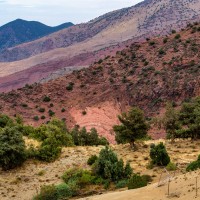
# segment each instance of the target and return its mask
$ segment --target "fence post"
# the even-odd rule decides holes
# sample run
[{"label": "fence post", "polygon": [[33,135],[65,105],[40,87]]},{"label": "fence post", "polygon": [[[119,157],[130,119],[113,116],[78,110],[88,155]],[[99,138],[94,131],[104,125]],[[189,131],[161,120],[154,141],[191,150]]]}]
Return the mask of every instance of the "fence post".
[{"label": "fence post", "polygon": [[168,184],[168,197],[170,193],[170,179],[169,177]]},{"label": "fence post", "polygon": [[198,187],[197,180],[197,176],[196,178],[196,198],[198,195]]}]

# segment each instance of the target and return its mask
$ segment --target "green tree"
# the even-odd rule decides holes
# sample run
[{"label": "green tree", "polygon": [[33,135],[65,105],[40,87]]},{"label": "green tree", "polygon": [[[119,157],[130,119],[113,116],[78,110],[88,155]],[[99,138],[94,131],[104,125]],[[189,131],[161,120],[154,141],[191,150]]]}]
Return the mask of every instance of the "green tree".
[{"label": "green tree", "polygon": [[107,145],[105,148],[101,150],[99,156],[93,166],[93,170],[95,174],[102,177],[102,178],[107,179],[111,181],[116,181],[120,180],[124,178],[129,178],[132,174],[132,169],[131,169],[129,164],[127,164],[124,168],[124,164],[122,159],[119,160],[117,156]]},{"label": "green tree", "polygon": [[168,137],[172,139],[173,142],[174,140],[177,136],[177,131],[181,128],[179,120],[179,116],[178,111],[176,111],[171,103],[168,103],[166,107],[166,111],[163,119],[163,123],[164,129],[165,129],[167,134],[168,134]]},{"label": "green tree", "polygon": [[85,127],[79,130],[79,126],[75,126],[70,133],[73,139],[75,145],[85,146],[100,145],[104,145],[104,146],[109,144],[109,143],[106,138],[102,137],[99,137],[97,130],[94,128],[93,128],[88,132]]},{"label": "green tree", "polygon": [[25,143],[23,139],[22,134],[13,127],[12,128],[8,127],[4,128],[5,129],[0,130],[0,165],[3,169],[4,170],[8,170],[14,168],[23,164],[23,163],[26,159],[26,152]]},{"label": "green tree", "polygon": [[118,117],[121,123],[121,125],[115,125],[113,128],[116,134],[116,141],[119,143],[126,143],[126,142],[130,143],[131,146],[134,146],[134,142],[138,139],[142,139],[143,138],[147,135],[148,127],[148,126],[145,120],[143,112],[139,108],[135,107],[134,107],[127,113],[122,113],[122,115]]},{"label": "green tree", "polygon": [[167,166],[168,164],[169,162],[170,164],[170,158],[165,147],[163,143],[161,143],[157,145],[152,145],[151,148],[150,152],[150,156],[152,160],[153,164],[155,164],[159,166]]},{"label": "green tree", "polygon": [[190,138],[195,139],[200,138],[200,97],[198,97],[188,102],[183,104],[180,111],[180,120],[184,126],[184,129],[181,130],[180,133],[183,137],[188,137],[186,138],[192,137]]}]

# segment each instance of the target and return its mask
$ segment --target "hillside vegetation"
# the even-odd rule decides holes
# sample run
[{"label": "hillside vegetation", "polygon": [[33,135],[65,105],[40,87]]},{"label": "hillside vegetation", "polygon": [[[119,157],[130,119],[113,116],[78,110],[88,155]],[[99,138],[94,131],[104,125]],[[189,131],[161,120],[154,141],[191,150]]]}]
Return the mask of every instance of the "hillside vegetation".
[{"label": "hillside vegetation", "polygon": [[49,82],[42,84],[27,85],[23,88],[7,93],[1,93],[0,98],[1,112],[9,114],[11,116],[18,114],[22,115],[25,121],[35,125],[44,123],[50,120],[52,116],[65,120],[69,127],[73,127],[76,124],[90,128],[95,127],[100,134],[105,134],[109,137],[111,142],[113,140],[112,131],[112,126],[118,123],[117,115],[126,110],[131,106],[137,105],[145,111],[146,117],[152,117],[163,113],[163,109],[167,101],[172,101],[177,107],[183,102],[200,95],[200,77],[200,54],[199,50],[200,42],[200,25],[196,23],[190,25],[184,30],[178,33],[174,32],[168,36],[163,38],[151,38],[143,43],[134,43],[122,51],[117,52],[116,56],[110,57],[100,60],[92,65],[87,69],[83,69],[79,71],[74,71],[73,73]]}]

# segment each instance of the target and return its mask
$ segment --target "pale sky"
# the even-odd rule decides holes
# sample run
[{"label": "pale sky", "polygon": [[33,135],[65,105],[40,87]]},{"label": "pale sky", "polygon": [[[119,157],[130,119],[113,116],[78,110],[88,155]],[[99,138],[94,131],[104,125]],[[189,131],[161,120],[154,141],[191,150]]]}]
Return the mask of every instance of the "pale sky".
[{"label": "pale sky", "polygon": [[72,22],[76,24],[82,22],[86,22],[92,19],[108,12],[118,9],[132,6],[142,1],[143,0],[54,0],[56,1],[48,0],[0,0],[0,26],[6,23],[14,20],[18,18],[28,20],[39,21],[48,25],[54,26],[66,22]]}]

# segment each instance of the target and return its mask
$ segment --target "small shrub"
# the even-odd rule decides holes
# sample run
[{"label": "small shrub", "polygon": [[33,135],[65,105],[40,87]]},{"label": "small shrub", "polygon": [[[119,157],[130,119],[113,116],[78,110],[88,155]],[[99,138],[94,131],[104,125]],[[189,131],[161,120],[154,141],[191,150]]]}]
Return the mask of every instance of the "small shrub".
[{"label": "small shrub", "polygon": [[143,187],[147,186],[147,182],[140,176],[136,174],[135,174],[129,179],[128,184],[128,189],[134,189]]},{"label": "small shrub", "polygon": [[147,183],[153,182],[152,181],[152,177],[149,175],[142,175],[141,178]]},{"label": "small shrub", "polygon": [[167,44],[168,38],[164,38],[163,41],[164,45],[166,42]]},{"label": "small shrub", "polygon": [[45,108],[39,108],[39,110],[38,111],[42,113],[45,112]]},{"label": "small shrub", "polygon": [[179,35],[178,33],[175,37],[175,39],[180,39],[181,37],[180,33]]},{"label": "small shrub", "polygon": [[93,165],[98,158],[96,155],[93,155],[88,159],[87,164],[89,165]]},{"label": "small shrub", "polygon": [[175,164],[171,162],[167,164],[169,165],[165,166],[167,167],[165,168],[169,171],[175,171],[177,168],[176,164]]},{"label": "small shrub", "polygon": [[50,116],[54,116],[55,114],[56,113],[51,110],[48,111],[49,115]]},{"label": "small shrub", "polygon": [[56,186],[56,190],[58,197],[58,199],[67,199],[73,196],[73,192],[70,187],[70,186],[65,183],[61,183],[63,184],[60,184]]},{"label": "small shrub", "polygon": [[116,189],[124,188],[127,187],[128,180],[124,179],[126,180],[122,180],[118,181],[115,187],[116,187]]},{"label": "small shrub", "polygon": [[86,110],[82,111],[82,115],[86,115],[88,113],[85,111]]},{"label": "small shrub", "polygon": [[110,149],[106,146],[106,148],[101,150],[98,158],[93,166],[93,171],[97,176],[101,176],[103,178],[112,181],[116,181],[121,180],[121,179],[130,177],[132,174],[132,170],[129,163],[128,162],[124,169],[124,164],[122,159],[120,160],[118,160],[118,158],[116,154]]},{"label": "small shrub", "polygon": [[150,41],[149,44],[151,46],[155,45],[155,41]]},{"label": "small shrub", "polygon": [[43,114],[43,116],[41,116],[41,119],[44,120],[46,118]]},{"label": "small shrub", "polygon": [[62,108],[61,112],[65,112],[66,111],[65,108]]},{"label": "small shrub", "polygon": [[199,155],[197,160],[192,162],[187,166],[186,171],[194,171],[198,169],[200,169],[200,155]]},{"label": "small shrub", "polygon": [[53,107],[54,107],[54,104],[52,103],[48,106]]},{"label": "small shrub", "polygon": [[49,96],[46,96],[43,98],[43,102],[50,102],[51,100]]},{"label": "small shrub", "polygon": [[85,186],[93,183],[95,179],[95,176],[92,176],[91,172],[90,171],[74,168],[72,169],[70,169],[63,174],[62,178],[66,184],[67,184],[72,181],[75,181],[77,185],[82,186],[80,187],[85,187]]},{"label": "small shrub", "polygon": [[159,51],[160,56],[161,55],[164,55],[165,53],[165,51],[161,48]]},{"label": "small shrub", "polygon": [[104,189],[107,190],[109,189],[110,185],[110,181],[108,180],[106,180],[104,184]]},{"label": "small shrub", "polygon": [[146,167],[148,169],[153,169],[154,166],[152,161],[148,163]]},{"label": "small shrub", "polygon": [[39,117],[38,116],[34,116],[33,118],[35,121],[39,121]]},{"label": "small shrub", "polygon": [[29,106],[25,103],[22,103],[21,106],[25,108]]},{"label": "small shrub", "polygon": [[42,170],[38,172],[37,174],[38,176],[42,176],[47,172],[45,170]]},{"label": "small shrub", "polygon": [[154,148],[152,145],[150,152],[150,156],[152,160],[153,164],[155,164],[161,166],[167,166],[170,161],[170,158],[163,143],[161,143],[159,144],[154,146]]},{"label": "small shrub", "polygon": [[48,185],[50,186],[45,186],[41,187],[40,194],[39,194],[32,199],[35,200],[58,200],[58,195],[55,185]]},{"label": "small shrub", "polygon": [[70,82],[66,87],[66,88],[68,91],[72,91],[74,86],[74,83]]},{"label": "small shrub", "polygon": [[176,33],[176,30],[173,30],[171,31],[173,35],[174,34]]},{"label": "small shrub", "polygon": [[45,140],[44,141],[41,145],[41,146],[38,151],[37,158],[43,161],[49,162],[53,162],[54,161],[58,158],[61,153],[61,148],[58,143],[56,139],[54,137],[50,137]]}]

